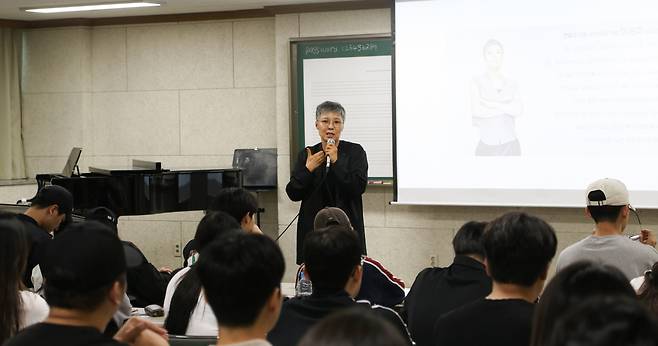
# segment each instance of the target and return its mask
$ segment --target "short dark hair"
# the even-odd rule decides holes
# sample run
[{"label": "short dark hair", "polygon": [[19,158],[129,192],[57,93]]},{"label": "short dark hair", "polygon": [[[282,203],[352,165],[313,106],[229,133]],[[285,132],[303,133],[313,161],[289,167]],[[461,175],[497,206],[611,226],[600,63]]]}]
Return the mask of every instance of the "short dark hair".
[{"label": "short dark hair", "polygon": [[255,214],[258,210],[258,203],[255,197],[248,191],[242,188],[225,188],[220,190],[219,194],[212,200],[208,208],[208,212],[213,211],[222,211],[227,213],[236,219],[240,223],[243,217],[248,214]]},{"label": "short dark hair", "polygon": [[470,221],[461,226],[454,237],[452,242],[455,255],[476,255],[484,257],[484,250],[482,242],[482,236],[487,223],[485,222]]},{"label": "short dark hair", "polygon": [[337,113],[341,117],[342,121],[345,121],[346,113],[345,109],[340,103],[332,101],[324,101],[316,107],[315,116],[316,114],[316,120],[320,119],[321,114],[327,112],[333,112]]},{"label": "short dark hair", "polygon": [[332,225],[308,233],[305,239],[303,249],[303,255],[305,266],[313,283],[313,289],[337,291],[343,290],[347,282],[355,267],[360,264],[361,258],[361,249],[359,241],[355,232],[345,225]]},{"label": "short dark hair", "polygon": [[635,299],[623,296],[600,296],[587,299],[569,310],[557,322],[550,341],[547,345],[557,346],[568,345],[593,346],[614,346],[618,345],[633,346],[658,345],[658,324],[655,318]]},{"label": "short dark hair", "polygon": [[225,234],[231,232],[237,232],[241,231],[239,222],[233,217],[227,213],[222,211],[211,211],[204,216],[199,223],[194,237],[197,248],[197,252],[199,252],[212,242],[212,241]]},{"label": "short dark hair", "polygon": [[605,222],[612,222],[612,223],[616,222],[624,206],[588,206],[587,209],[592,217],[596,223]]},{"label": "short dark hair", "polygon": [[393,346],[405,346],[409,344],[409,340],[405,340],[390,322],[376,315],[371,311],[358,307],[354,307],[340,311],[331,315],[311,328],[300,341],[299,346],[333,346],[337,345],[346,346],[378,346],[382,345]]},{"label": "short dark hair", "polygon": [[572,264],[559,271],[547,285],[535,309],[533,321],[531,346],[542,346],[547,344],[554,331],[555,324],[560,316],[569,308],[586,299],[594,296],[619,295],[634,298],[635,293],[625,275],[615,267],[607,265],[585,261],[581,261]]},{"label": "short dark hair", "polygon": [[240,327],[252,325],[256,320],[261,310],[276,288],[279,288],[285,269],[283,254],[277,244],[269,238],[258,234],[236,233],[223,237],[210,245],[200,258],[196,268],[198,276],[204,288],[205,296],[215,315],[219,324],[223,326]]},{"label": "short dark hair", "polygon": [[499,217],[490,222],[485,230],[483,241],[488,270],[493,281],[531,287],[547,268],[556,251],[557,240],[553,228],[540,218],[521,212],[510,212]]}]

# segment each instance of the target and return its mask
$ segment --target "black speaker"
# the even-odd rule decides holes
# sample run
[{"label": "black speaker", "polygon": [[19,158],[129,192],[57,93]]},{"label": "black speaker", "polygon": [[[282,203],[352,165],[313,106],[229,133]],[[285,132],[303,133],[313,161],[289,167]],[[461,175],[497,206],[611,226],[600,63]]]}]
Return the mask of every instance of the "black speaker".
[{"label": "black speaker", "polygon": [[237,168],[242,170],[243,180],[243,187],[247,189],[275,189],[277,185],[277,152],[276,148],[258,148],[256,149],[235,149],[233,159],[233,168]]}]

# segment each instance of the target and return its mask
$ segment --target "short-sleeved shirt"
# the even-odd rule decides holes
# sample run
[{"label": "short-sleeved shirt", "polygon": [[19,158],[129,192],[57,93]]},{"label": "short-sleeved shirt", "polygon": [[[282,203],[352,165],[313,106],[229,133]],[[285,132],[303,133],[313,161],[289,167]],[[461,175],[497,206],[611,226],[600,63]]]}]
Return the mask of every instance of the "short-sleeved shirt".
[{"label": "short-sleeved shirt", "polygon": [[3,346],[29,346],[38,345],[61,346],[126,346],[126,345],[100,333],[96,328],[90,327],[73,326],[45,323],[38,323],[22,330],[15,336],[7,341]]},{"label": "short-sleeved shirt", "polygon": [[609,265],[618,268],[625,274],[629,281],[636,277],[644,275],[645,271],[651,269],[654,263],[658,262],[658,250],[652,247],[630,239],[623,235],[601,236],[590,235],[568,247],[560,253],[557,262],[557,272],[571,264],[581,261],[589,261]]}]

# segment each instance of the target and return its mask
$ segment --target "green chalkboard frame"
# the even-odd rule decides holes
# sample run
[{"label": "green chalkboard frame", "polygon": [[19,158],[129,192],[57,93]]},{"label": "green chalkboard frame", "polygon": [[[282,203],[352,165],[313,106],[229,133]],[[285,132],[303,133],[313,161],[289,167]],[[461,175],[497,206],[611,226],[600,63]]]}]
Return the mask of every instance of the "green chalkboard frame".
[{"label": "green chalkboard frame", "polygon": [[[393,56],[393,41],[391,35],[360,35],[356,36],[326,37],[317,38],[290,39],[290,91],[291,99],[290,122],[291,126],[290,131],[291,136],[290,147],[290,166],[292,171],[299,151],[303,149],[305,144],[304,123],[304,61],[308,59],[317,59],[374,56]],[[394,177],[368,177],[370,182],[387,182],[392,181]]]}]

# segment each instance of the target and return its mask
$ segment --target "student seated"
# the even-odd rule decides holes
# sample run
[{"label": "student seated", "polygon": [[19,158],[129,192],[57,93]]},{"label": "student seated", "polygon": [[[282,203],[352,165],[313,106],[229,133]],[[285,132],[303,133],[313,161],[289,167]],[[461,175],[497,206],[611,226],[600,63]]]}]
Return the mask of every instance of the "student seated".
[{"label": "student seated", "polygon": [[433,345],[432,333],[435,322],[440,316],[465,304],[487,296],[491,291],[491,279],[486,273],[484,265],[484,249],[482,243],[482,238],[486,223],[472,221],[463,225],[452,240],[455,257],[453,263],[445,268],[436,267],[426,268],[418,274],[404,303],[403,316],[406,320],[413,339],[420,346]]},{"label": "student seated", "polygon": [[1,213],[0,218],[0,319],[0,344],[21,330],[30,325],[43,321],[48,315],[48,305],[42,297],[26,289],[22,281],[22,274],[26,267],[29,250],[29,236],[21,223],[15,219],[15,215]]},{"label": "student seated", "polygon": [[599,296],[624,296],[630,298],[635,298],[635,293],[622,272],[614,267],[586,261],[571,264],[555,275],[547,285],[537,305],[534,313],[531,346],[546,346],[551,336],[555,331],[555,325],[558,319],[571,307],[589,298]]},{"label": "student seated", "polygon": [[447,346],[454,345],[472,345],[485,346],[490,345],[527,346],[530,341],[532,317],[535,303],[547,278],[549,265],[556,252],[557,239],[552,227],[542,220],[524,213],[512,212],[504,215],[490,222],[485,230],[483,241],[486,269],[493,282],[492,291],[485,299],[480,299],[456,309],[440,317],[435,325],[434,338],[435,345]]},{"label": "student seated", "polygon": [[598,296],[587,299],[568,310],[557,322],[551,339],[547,346],[562,346],[566,345],[591,346],[653,346],[658,345],[658,322],[637,300],[623,296]]},{"label": "student seated", "polygon": [[[201,287],[201,283],[198,277],[195,263],[191,266],[183,268],[173,276],[167,287],[163,308],[166,314],[165,327],[170,334],[178,335],[213,336],[218,334],[216,315],[208,305]],[[203,217],[198,226],[194,237],[199,247],[199,258],[203,257],[203,251],[212,241],[225,234],[240,232],[240,226],[233,217],[223,212],[210,212]]]},{"label": "student seated", "polygon": [[274,328],[268,335],[268,339],[273,345],[280,346],[296,345],[307,330],[329,314],[344,309],[358,306],[384,318],[394,325],[399,334],[411,344],[407,330],[399,315],[389,308],[373,305],[368,302],[358,302],[354,300],[358,293],[361,285],[363,270],[360,244],[356,233],[347,226],[341,225],[333,225],[308,233],[304,245],[303,257],[305,265],[305,275],[313,282],[313,293],[309,296],[290,299],[284,302],[279,320]]},{"label": "student seated", "polygon": [[198,262],[197,271],[208,302],[217,317],[220,339],[217,345],[264,346],[270,345],[264,338],[277,321],[281,309],[282,299],[280,284],[285,268],[283,254],[274,241],[264,235],[236,233],[224,237],[208,246],[204,251]]},{"label": "student seated", "polygon": [[125,280],[126,264],[122,243],[107,227],[97,222],[84,222],[69,226],[66,232],[51,241],[44,255],[42,271],[45,278],[45,293],[50,309],[48,317],[44,322],[33,325],[23,330],[7,342],[4,346],[28,346],[45,344],[54,346],[119,345],[167,345],[163,330],[146,321],[135,318],[128,320],[113,338],[103,335],[103,331],[112,317],[125,294],[126,284]]},{"label": "student seated", "polygon": [[[166,288],[172,276],[171,271],[166,268],[158,269],[150,263],[143,253],[134,243],[127,241],[122,241],[123,245],[132,249],[132,253],[139,257],[139,265],[133,267],[129,267],[127,271],[127,293],[132,306],[144,307],[152,304],[163,305]],[[109,209],[104,207],[100,207],[89,210],[86,214],[86,219],[99,221],[107,225],[118,235],[118,219],[115,213]]]},{"label": "student seated", "polygon": [[[405,296],[405,285],[403,281],[394,275],[378,261],[366,256],[363,260],[363,275],[361,287],[355,300],[366,300],[373,304],[392,307],[402,302]],[[346,226],[353,230],[353,228],[346,213],[341,209],[333,207],[327,207],[318,212],[314,220],[314,229],[318,229],[337,224]],[[296,278],[296,287],[299,283],[300,279],[304,279],[304,263],[298,267]]]},{"label": "student seated", "polygon": [[632,208],[629,199],[629,194],[625,185],[617,179],[605,178],[591,183],[587,188],[585,195],[587,204],[586,212],[593,219],[595,226],[592,234],[564,249],[557,258],[557,271],[573,263],[584,260],[610,265],[618,268],[624,273],[629,281],[644,274],[648,270],[658,261],[658,252],[655,247],[657,241],[651,230],[643,229],[639,241],[633,241],[624,233],[630,217]]}]

